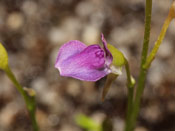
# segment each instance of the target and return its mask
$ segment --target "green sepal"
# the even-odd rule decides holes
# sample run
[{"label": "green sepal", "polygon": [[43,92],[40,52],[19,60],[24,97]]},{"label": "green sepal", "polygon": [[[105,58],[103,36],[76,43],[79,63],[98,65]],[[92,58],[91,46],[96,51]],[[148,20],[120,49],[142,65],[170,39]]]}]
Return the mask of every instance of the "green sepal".
[{"label": "green sepal", "polygon": [[6,50],[2,44],[0,42],[0,69],[5,70],[6,70],[6,69],[8,66],[8,55]]},{"label": "green sepal", "polygon": [[125,58],[122,52],[120,52],[117,48],[116,49],[113,45],[109,44],[107,46],[113,57],[113,59],[112,63],[115,67],[116,66],[122,67],[121,66],[125,65]]}]

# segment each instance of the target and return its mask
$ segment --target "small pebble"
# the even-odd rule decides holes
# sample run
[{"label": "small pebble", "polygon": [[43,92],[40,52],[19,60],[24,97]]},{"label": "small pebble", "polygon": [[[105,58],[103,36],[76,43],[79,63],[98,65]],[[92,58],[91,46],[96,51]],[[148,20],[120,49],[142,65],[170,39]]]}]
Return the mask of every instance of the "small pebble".
[{"label": "small pebble", "polygon": [[79,3],[76,8],[76,13],[81,17],[86,17],[90,15],[94,12],[95,7],[91,2],[87,1],[83,1]]},{"label": "small pebble", "polygon": [[37,5],[34,1],[24,1],[22,5],[22,9],[25,14],[29,16],[35,15],[35,14],[37,11],[38,6]]},{"label": "small pebble", "polygon": [[144,127],[139,127],[141,126],[137,127],[136,128],[134,131],[149,131]]},{"label": "small pebble", "polygon": [[68,94],[75,97],[76,96],[80,94],[81,92],[81,90],[80,83],[75,80],[70,80],[68,83],[67,92]]},{"label": "small pebble", "polygon": [[11,13],[8,17],[7,20],[7,24],[8,28],[13,29],[11,30],[16,30],[20,28],[23,24],[24,23],[24,19],[22,14],[17,12],[13,12],[15,13]]},{"label": "small pebble", "polygon": [[124,120],[118,117],[115,117],[114,122],[113,126],[114,124],[114,131],[124,131],[124,124],[125,124]]},{"label": "small pebble", "polygon": [[165,39],[160,46],[160,47],[158,51],[157,56],[161,57],[162,58],[166,58],[171,57],[174,51],[173,47],[173,43],[172,43],[169,41],[168,41]]},{"label": "small pebble", "polygon": [[100,34],[100,30],[96,27],[91,25],[87,25],[84,30],[82,36],[83,42],[89,45],[94,44],[98,44],[99,42]]},{"label": "small pebble", "polygon": [[53,27],[49,32],[48,37],[49,35],[49,40],[50,40],[52,44],[57,45],[58,44],[62,44],[68,40],[67,38],[68,36],[67,32],[65,30],[58,27]]},{"label": "small pebble", "polygon": [[148,121],[154,123],[159,120],[161,119],[161,113],[162,113],[160,108],[159,105],[151,105],[147,107],[146,107],[141,110],[141,116],[143,117]]}]

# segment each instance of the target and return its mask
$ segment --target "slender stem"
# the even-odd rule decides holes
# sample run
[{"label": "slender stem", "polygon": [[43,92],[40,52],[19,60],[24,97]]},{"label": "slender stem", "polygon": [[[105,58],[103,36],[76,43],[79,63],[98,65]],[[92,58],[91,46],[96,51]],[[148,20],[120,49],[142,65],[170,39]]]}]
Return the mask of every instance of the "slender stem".
[{"label": "slender stem", "polygon": [[145,17],[145,27],[144,38],[142,52],[141,62],[140,69],[138,84],[138,87],[137,87],[135,100],[132,108],[132,114],[131,114],[128,127],[125,131],[133,131],[134,127],[136,123],[136,121],[138,114],[140,106],[141,97],[143,93],[145,82],[146,75],[146,71],[143,67],[143,66],[145,63],[147,56],[148,49],[149,45],[150,32],[151,26],[151,20],[152,4],[152,0],[146,0]]},{"label": "slender stem", "polygon": [[27,101],[27,97],[25,92],[21,86],[16,79],[13,73],[9,67],[7,67],[5,71],[10,80],[11,80],[17,89],[24,98],[26,102]]},{"label": "slender stem", "polygon": [[36,121],[35,114],[36,105],[34,96],[29,96],[25,90],[23,88],[18,82],[15,77],[13,73],[9,67],[8,66],[5,70],[6,73],[9,78],[13,83],[17,89],[23,97],[25,101],[27,108],[29,112],[30,118],[31,116],[32,124],[34,131],[38,131],[39,129]]},{"label": "slender stem", "polygon": [[33,129],[35,131],[39,131],[38,125],[36,119],[35,114],[35,110],[33,110],[29,111],[29,113],[31,118]]},{"label": "slender stem", "polygon": [[151,20],[152,6],[152,0],[146,0],[145,16],[145,27],[144,38],[142,52],[141,62],[140,71],[142,70],[142,66],[143,66],[146,60],[148,51],[149,43],[150,36],[151,24]]},{"label": "slender stem", "polygon": [[134,87],[131,85],[133,85],[132,80],[132,79],[131,75],[128,61],[125,59],[126,62],[125,65],[126,72],[128,84],[128,88]]},{"label": "slender stem", "polygon": [[132,111],[133,100],[134,92],[134,88],[135,82],[132,81],[132,76],[131,76],[128,62],[127,60],[125,66],[127,78],[128,83],[127,88],[128,86],[128,100],[127,115],[126,122],[125,127],[126,125],[125,129],[126,131],[130,122],[130,118]]},{"label": "slender stem", "polygon": [[137,88],[136,95],[132,110],[133,111],[130,118],[130,125],[127,131],[133,131],[134,127],[135,126],[138,115],[139,110],[140,106],[141,97],[143,93],[145,84],[146,72],[146,70],[142,69],[144,70],[141,70],[139,77],[138,87]]},{"label": "slender stem", "polygon": [[[148,57],[144,66],[144,68],[148,69],[151,63],[154,59],[157,52],[165,36],[167,30],[171,21],[172,21],[173,17],[172,18],[172,14],[171,11],[165,21],[159,36],[150,54]],[[175,12],[174,13],[175,15]]]}]

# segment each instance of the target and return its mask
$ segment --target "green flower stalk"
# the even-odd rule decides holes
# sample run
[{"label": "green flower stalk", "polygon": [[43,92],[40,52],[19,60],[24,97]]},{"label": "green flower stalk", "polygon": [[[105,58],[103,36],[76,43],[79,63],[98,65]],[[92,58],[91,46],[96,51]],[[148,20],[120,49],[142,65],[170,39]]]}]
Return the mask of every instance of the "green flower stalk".
[{"label": "green flower stalk", "polygon": [[147,58],[147,54],[149,45],[149,41],[151,25],[151,20],[152,4],[152,0],[146,0],[145,23],[145,29],[143,46],[142,53],[141,61],[139,78],[138,80],[138,84],[134,101],[132,105],[131,111],[127,111],[132,113],[130,114],[129,112],[127,115],[127,121],[125,131],[133,131],[135,126],[139,110],[140,106],[141,99],[144,89],[145,85],[145,81],[147,73],[147,71],[149,68],[151,63],[154,59],[157,52],[165,36],[167,29],[168,28],[170,23],[175,17],[175,2],[173,2],[169,12],[168,16],[165,21],[159,36],[149,56]]},{"label": "green flower stalk", "polygon": [[175,18],[175,2],[173,2],[169,12],[168,16],[165,21],[159,36],[156,42],[155,43],[155,44],[150,54],[147,59],[145,65],[144,63],[144,68],[147,69],[148,69],[150,65],[154,59],[156,54],[157,54],[157,52],[165,36],[167,30],[171,21]]},{"label": "green flower stalk", "polygon": [[0,69],[4,70],[7,75],[11,81],[12,81],[16,88],[20,93],[23,97],[25,101],[27,108],[29,112],[30,117],[32,122],[33,129],[34,131],[38,131],[39,130],[36,120],[35,116],[36,106],[35,95],[35,91],[31,89],[25,88],[22,87],[16,79],[8,64],[8,55],[5,49],[1,43],[0,44]]},{"label": "green flower stalk", "polygon": [[150,32],[151,28],[151,20],[152,4],[152,0],[146,0],[145,17],[145,27],[144,38],[142,52],[141,60],[140,71],[139,77],[137,90],[136,91],[136,95],[133,103],[131,109],[132,107],[132,110],[127,112],[132,112],[130,113],[131,114],[127,113],[127,121],[125,129],[125,131],[133,131],[135,125],[139,110],[140,105],[141,97],[143,93],[145,83],[146,75],[146,71],[143,67],[143,66],[145,63],[147,56],[148,49],[149,45]]}]

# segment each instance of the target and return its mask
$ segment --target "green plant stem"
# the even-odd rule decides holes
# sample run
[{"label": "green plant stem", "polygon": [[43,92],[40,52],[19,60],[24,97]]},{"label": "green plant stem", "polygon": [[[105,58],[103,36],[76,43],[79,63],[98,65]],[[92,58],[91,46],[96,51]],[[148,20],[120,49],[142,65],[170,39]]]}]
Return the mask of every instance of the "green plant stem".
[{"label": "green plant stem", "polygon": [[25,101],[27,108],[29,112],[30,117],[31,117],[33,129],[34,131],[38,131],[39,130],[36,120],[35,115],[36,105],[34,96],[29,96],[29,95],[22,87],[18,82],[15,77],[13,73],[9,67],[8,66],[5,70],[6,73],[9,78],[13,83],[17,89],[23,97]]},{"label": "green plant stem", "polygon": [[29,110],[29,114],[32,122],[33,130],[35,131],[39,131],[38,125],[36,119],[35,114],[35,110],[31,110],[30,112]]},{"label": "green plant stem", "polygon": [[151,21],[152,7],[152,0],[146,0],[145,16],[145,27],[144,38],[142,52],[141,61],[140,72],[141,74],[141,70],[144,68],[142,68],[146,60],[148,51],[149,43],[150,35],[151,25]]},{"label": "green plant stem", "polygon": [[126,61],[125,67],[126,71],[127,79],[128,86],[127,84],[128,90],[128,101],[127,112],[127,116],[125,126],[126,126],[125,129],[126,131],[127,127],[127,126],[130,122],[130,118],[132,111],[133,100],[134,92],[134,86],[135,82],[132,82],[132,75],[131,77],[129,66],[128,61]]},{"label": "green plant stem", "polygon": [[[165,21],[159,36],[150,54],[148,57],[144,66],[145,69],[148,69],[150,65],[154,59],[157,52],[165,36],[167,30],[171,21],[172,21],[173,17],[172,18],[172,14],[171,11]],[[175,15],[175,12],[174,13]]]},{"label": "green plant stem", "polygon": [[133,104],[132,110],[132,114],[130,115],[129,122],[125,131],[133,131],[135,126],[139,110],[140,106],[141,97],[143,93],[145,82],[146,75],[146,71],[143,67],[144,63],[145,64],[147,56],[149,44],[150,33],[151,25],[151,21],[152,5],[152,0],[146,0],[145,17],[145,27],[144,38],[142,52],[141,60],[140,71],[139,75],[138,86],[136,92],[135,100]]},{"label": "green plant stem", "polygon": [[146,74],[146,70],[142,69],[144,70],[141,70],[139,77],[138,87],[137,88],[135,100],[133,105],[132,112],[130,119],[130,121],[129,125],[128,130],[125,131],[133,131],[135,126],[139,111],[140,107],[141,96],[142,96],[144,90],[145,82]]}]

